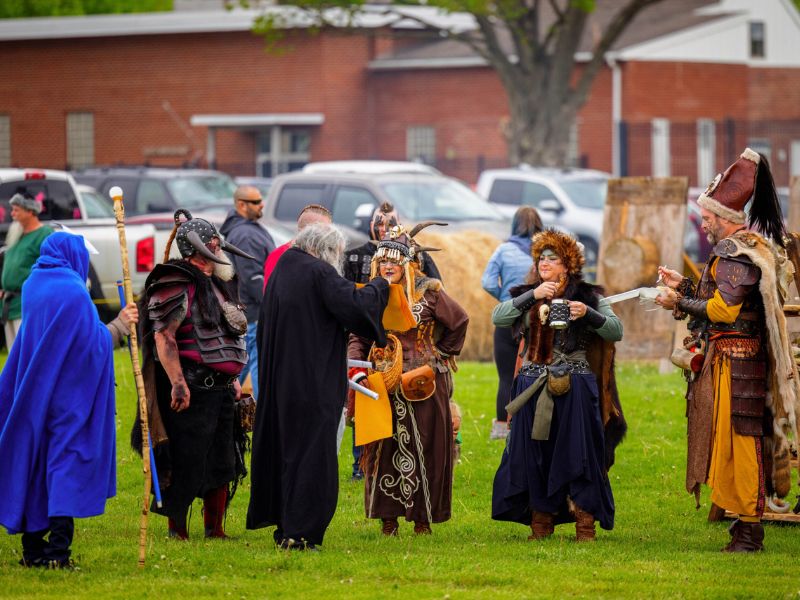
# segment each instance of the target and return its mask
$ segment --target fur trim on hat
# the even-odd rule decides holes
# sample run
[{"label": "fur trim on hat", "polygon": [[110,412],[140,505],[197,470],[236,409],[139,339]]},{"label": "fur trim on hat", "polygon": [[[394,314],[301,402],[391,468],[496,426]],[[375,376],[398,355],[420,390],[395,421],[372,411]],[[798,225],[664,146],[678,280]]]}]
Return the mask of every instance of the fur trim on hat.
[{"label": "fur trim on hat", "polygon": [[576,240],[566,234],[553,229],[547,229],[534,235],[532,239],[531,252],[534,262],[534,267],[538,263],[539,257],[545,249],[551,249],[561,260],[566,269],[568,274],[577,274],[581,273],[585,259]]},{"label": "fur trim on hat", "polygon": [[760,155],[748,147],[741,153],[740,157],[753,162],[759,165],[760,159]]},{"label": "fur trim on hat", "polygon": [[746,213],[743,211],[736,211],[725,206],[716,200],[702,193],[697,202],[699,206],[708,210],[718,216],[737,224],[744,224],[746,219]]},{"label": "fur trim on hat", "polygon": [[12,206],[19,206],[19,207],[32,212],[38,216],[41,212],[43,207],[41,203],[35,199],[26,197],[19,193],[17,193],[10,199],[9,204]]}]

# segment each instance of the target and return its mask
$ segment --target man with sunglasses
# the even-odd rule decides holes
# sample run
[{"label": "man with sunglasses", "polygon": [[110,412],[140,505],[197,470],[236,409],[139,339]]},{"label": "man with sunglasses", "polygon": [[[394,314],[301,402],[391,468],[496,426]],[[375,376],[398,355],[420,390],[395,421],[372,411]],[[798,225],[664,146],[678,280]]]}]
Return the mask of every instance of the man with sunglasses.
[{"label": "man with sunglasses", "polygon": [[251,377],[253,396],[257,398],[258,374],[258,356],[256,340],[256,329],[259,309],[263,294],[264,280],[263,269],[267,257],[275,248],[275,244],[270,234],[258,221],[262,215],[264,205],[260,191],[254,186],[239,186],[234,193],[234,207],[228,214],[219,232],[231,243],[257,259],[247,260],[235,255],[229,255],[239,279],[238,287],[239,299],[244,306],[247,322],[246,344],[248,355],[248,362],[240,374],[240,382],[244,382],[249,372]]}]

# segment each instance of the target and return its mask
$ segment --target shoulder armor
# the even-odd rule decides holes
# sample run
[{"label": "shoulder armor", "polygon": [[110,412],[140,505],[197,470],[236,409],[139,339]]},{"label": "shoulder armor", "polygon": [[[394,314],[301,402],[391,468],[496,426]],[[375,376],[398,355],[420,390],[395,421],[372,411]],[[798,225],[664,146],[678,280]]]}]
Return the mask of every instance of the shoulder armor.
[{"label": "shoulder armor", "polygon": [[727,258],[720,258],[717,265],[715,277],[720,294],[727,304],[731,306],[742,303],[746,295],[759,280],[761,271],[750,261],[746,262]]},{"label": "shoulder armor", "polygon": [[740,245],[742,242],[729,237],[722,240],[714,247],[713,253],[722,259],[753,265],[752,260],[747,252],[743,252]]},{"label": "shoulder armor", "polygon": [[162,264],[157,266],[148,278],[146,286],[147,309],[150,320],[154,322],[156,331],[161,329],[167,321],[177,320],[182,322],[188,310],[188,287],[192,282],[191,274],[177,265],[169,264]]}]

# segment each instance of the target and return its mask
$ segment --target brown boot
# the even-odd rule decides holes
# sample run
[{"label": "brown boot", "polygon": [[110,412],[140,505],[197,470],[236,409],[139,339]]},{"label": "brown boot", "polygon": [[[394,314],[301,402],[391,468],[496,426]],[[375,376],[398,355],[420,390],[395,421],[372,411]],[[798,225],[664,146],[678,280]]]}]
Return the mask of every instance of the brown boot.
[{"label": "brown boot", "polygon": [[398,536],[399,525],[398,521],[395,517],[394,519],[382,519],[382,534],[385,536]]},{"label": "brown boot", "polygon": [[432,531],[429,523],[425,522],[415,522],[414,533],[418,535],[431,535]]},{"label": "brown boot", "polygon": [[581,542],[586,542],[595,541],[595,520],[593,515],[575,506],[576,528],[576,541]]},{"label": "brown boot", "polygon": [[528,540],[540,540],[548,537],[552,535],[554,531],[554,521],[555,515],[550,513],[534,511],[532,516],[531,527],[532,533],[528,538]]},{"label": "brown boot", "polygon": [[724,552],[757,552],[763,550],[764,529],[760,522],[745,522],[737,519],[730,527],[729,531],[732,537],[731,541],[721,550]]}]

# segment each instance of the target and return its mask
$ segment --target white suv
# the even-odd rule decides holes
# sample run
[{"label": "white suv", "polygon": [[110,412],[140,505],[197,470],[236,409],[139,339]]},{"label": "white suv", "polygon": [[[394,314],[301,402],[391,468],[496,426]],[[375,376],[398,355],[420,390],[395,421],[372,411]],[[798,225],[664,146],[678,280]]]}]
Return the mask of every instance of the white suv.
[{"label": "white suv", "polygon": [[537,209],[546,227],[557,227],[573,233],[585,248],[587,276],[592,277],[596,269],[597,257],[601,235],[609,174],[600,171],[584,169],[563,169],[522,166],[518,168],[487,170],[481,173],[477,185],[477,192],[510,217],[520,206],[529,205]]}]

